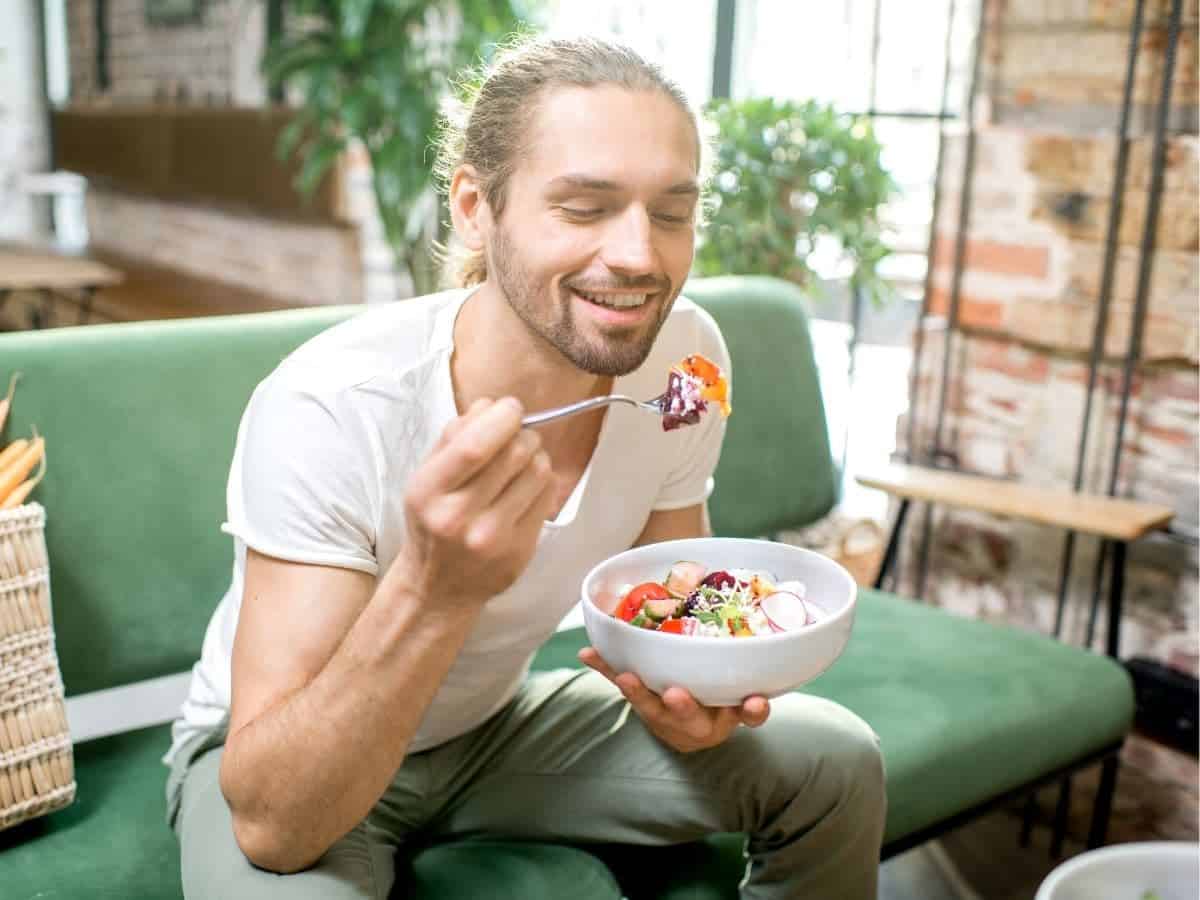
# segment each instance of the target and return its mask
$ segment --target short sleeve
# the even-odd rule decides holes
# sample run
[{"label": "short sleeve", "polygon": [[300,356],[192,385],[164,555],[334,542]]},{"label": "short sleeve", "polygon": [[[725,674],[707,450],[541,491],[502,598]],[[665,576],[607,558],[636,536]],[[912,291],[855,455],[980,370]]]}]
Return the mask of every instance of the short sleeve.
[{"label": "short sleeve", "polygon": [[[672,433],[679,436],[681,443],[675,463],[659,491],[652,508],[656,511],[680,509],[705,502],[713,492],[715,485],[714,473],[717,466],[726,429],[726,422],[717,405],[712,403],[695,426],[685,426]],[[701,353],[719,365],[730,384],[729,400],[733,400],[733,380],[728,350],[716,323],[706,311],[697,306],[695,310],[697,326],[696,345]]]},{"label": "short sleeve", "polygon": [[222,529],[258,552],[287,561],[334,566],[378,574],[375,552],[377,495],[370,441],[342,396],[335,392],[328,395],[290,385],[273,376],[257,388],[242,418],[227,489],[227,520]]}]

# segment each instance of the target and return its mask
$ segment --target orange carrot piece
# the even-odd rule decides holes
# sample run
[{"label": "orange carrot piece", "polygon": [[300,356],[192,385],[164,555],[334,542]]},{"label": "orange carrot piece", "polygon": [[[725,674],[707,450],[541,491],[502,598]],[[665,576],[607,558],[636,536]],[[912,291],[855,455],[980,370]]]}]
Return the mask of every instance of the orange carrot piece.
[{"label": "orange carrot piece", "polygon": [[35,429],[35,438],[26,449],[6,468],[0,472],[0,505],[4,502],[12,491],[17,488],[39,462],[44,451],[45,439],[36,435]]},{"label": "orange carrot piece", "polygon": [[15,440],[4,449],[0,454],[0,472],[2,472],[10,462],[26,449],[29,443],[27,439],[21,438]]}]

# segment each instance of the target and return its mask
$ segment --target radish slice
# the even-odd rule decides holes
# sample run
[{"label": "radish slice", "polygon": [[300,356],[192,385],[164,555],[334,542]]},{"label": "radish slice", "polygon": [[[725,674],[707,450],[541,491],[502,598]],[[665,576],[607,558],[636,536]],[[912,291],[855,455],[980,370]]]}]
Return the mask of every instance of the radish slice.
[{"label": "radish slice", "polygon": [[776,590],[795,594],[802,599],[806,597],[806,587],[804,583],[796,580],[790,580],[776,583],[775,588]]},{"label": "radish slice", "polygon": [[773,631],[782,631],[795,630],[810,624],[813,620],[808,611],[802,598],[795,593],[787,591],[777,591],[760,600],[759,605]]}]

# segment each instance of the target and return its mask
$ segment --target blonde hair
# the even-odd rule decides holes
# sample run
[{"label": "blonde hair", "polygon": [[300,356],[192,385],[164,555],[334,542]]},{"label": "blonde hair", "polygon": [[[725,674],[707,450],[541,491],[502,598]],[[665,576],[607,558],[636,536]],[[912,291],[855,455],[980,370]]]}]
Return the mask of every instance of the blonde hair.
[{"label": "blonde hair", "polygon": [[[461,165],[471,165],[479,177],[484,197],[497,218],[505,208],[507,183],[525,149],[539,95],[554,88],[614,85],[633,90],[658,90],[674,101],[689,117],[695,129],[701,182],[705,175],[708,147],[701,131],[701,121],[682,89],[655,65],[624,45],[592,37],[557,39],[518,37],[500,50],[489,67],[460,83],[461,96],[444,108],[436,146],[435,176],[441,190],[448,195],[451,177]],[[456,255],[444,254],[444,261],[462,287],[479,283],[487,277],[486,259],[481,251],[461,251]]]}]

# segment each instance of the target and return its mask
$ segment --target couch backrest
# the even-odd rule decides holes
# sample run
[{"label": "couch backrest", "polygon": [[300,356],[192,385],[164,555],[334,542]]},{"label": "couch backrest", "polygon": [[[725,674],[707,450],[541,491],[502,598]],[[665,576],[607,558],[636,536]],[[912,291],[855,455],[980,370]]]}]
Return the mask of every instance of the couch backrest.
[{"label": "couch backrest", "polygon": [[76,694],[185,670],[196,660],[207,621],[230,576],[232,545],[219,526],[224,517],[225,485],[238,422],[253,387],[296,345],[360,307],[339,307],[242,316],[69,328],[0,335],[0,375],[6,388],[10,371],[22,371],[5,440],[29,434],[32,424],[47,438],[48,475],[33,497],[47,508],[47,536],[58,652],[67,694]]},{"label": "couch backrest", "polygon": [[[206,623],[231,574],[232,542],[218,527],[224,518],[225,486],[239,419],[254,386],[302,341],[362,308],[354,306],[235,316],[0,334],[0,382],[6,387],[10,371],[23,372],[4,439],[27,435],[35,423],[48,442],[48,474],[34,497],[45,506],[58,651],[69,696],[185,670],[197,660]],[[837,491],[802,295],[794,286],[768,278],[730,278],[694,280],[686,291],[717,318],[729,345],[735,369],[734,410],[717,475],[712,511],[715,532],[725,535],[757,535],[814,521],[832,506]]]},{"label": "couch backrest", "polygon": [[690,281],[684,292],[715,317],[728,345],[733,367],[733,407],[716,475],[716,490],[709,505],[714,531],[721,536],[760,537],[779,530],[807,525],[827,514],[838,497],[838,476],[831,454],[827,423],[806,313],[807,300],[803,292],[790,282],[759,276],[726,276]]}]

